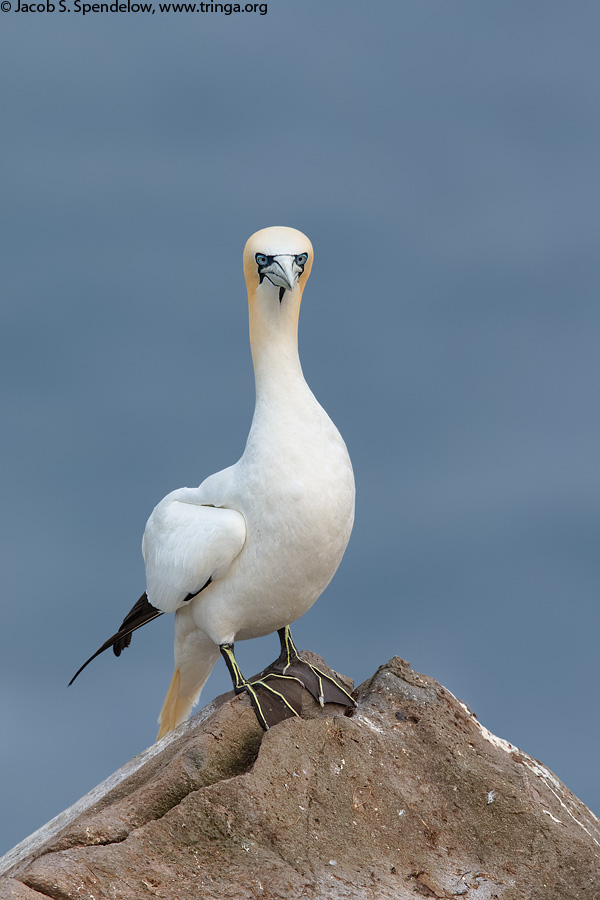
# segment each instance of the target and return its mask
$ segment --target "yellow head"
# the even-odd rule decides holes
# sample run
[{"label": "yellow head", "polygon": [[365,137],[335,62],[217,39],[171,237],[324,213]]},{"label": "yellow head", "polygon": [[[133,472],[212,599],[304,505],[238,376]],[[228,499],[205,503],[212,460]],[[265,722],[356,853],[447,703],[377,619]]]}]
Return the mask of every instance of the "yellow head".
[{"label": "yellow head", "polygon": [[249,297],[253,298],[258,292],[267,296],[273,295],[282,303],[287,292],[301,296],[312,267],[313,249],[310,241],[305,235],[296,229],[281,226],[262,229],[251,236],[246,243],[243,258],[244,271]]}]

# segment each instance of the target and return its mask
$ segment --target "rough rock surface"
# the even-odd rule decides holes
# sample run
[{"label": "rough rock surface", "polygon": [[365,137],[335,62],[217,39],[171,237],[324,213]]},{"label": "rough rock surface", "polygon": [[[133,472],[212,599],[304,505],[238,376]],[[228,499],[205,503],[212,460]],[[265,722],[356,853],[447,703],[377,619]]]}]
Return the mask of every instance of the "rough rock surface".
[{"label": "rough rock surface", "polygon": [[435,681],[412,671],[405,661],[394,657],[357,690],[358,708],[349,716],[335,706],[322,710],[307,697],[304,719],[287,720],[263,735],[246,698],[224,695],[0,860],[0,900],[105,900],[172,900],[247,900],[300,900],[455,898],[473,900],[595,900],[600,899],[600,822],[547,768],[482,727],[465,706]]}]

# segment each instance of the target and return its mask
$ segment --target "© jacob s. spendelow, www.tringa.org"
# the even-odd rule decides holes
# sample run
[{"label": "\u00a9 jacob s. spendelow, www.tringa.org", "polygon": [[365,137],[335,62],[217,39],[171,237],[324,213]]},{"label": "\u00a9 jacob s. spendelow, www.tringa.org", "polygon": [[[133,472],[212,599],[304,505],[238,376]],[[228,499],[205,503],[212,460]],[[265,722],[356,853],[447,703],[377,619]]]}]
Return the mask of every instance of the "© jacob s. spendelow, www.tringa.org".
[{"label": "\u00a9 jacob s. spendelow, www.tringa.org", "polygon": [[[236,692],[246,691],[264,729],[300,712],[303,685],[318,701],[354,705],[351,696],[331,678],[300,658],[288,627],[312,606],[333,577],[347,545],[354,520],[354,477],[346,446],[340,434],[307,385],[299,361],[297,337],[300,302],[313,262],[313,247],[305,235],[290,227],[272,227],[256,232],[245,245],[243,261],[249,304],[250,339],[256,386],[255,412],[244,452],[238,463],[207,478],[199,487],[174,490],[155,507],[147,523],[142,544],[146,568],[146,591],[124,620],[120,628],[77,672],[71,683],[92,659],[111,646],[117,656],[130,644],[132,632],[163,613],[175,613],[175,670],[160,716],[159,739],[188,717],[220,653],[224,657]],[[249,682],[243,677],[234,655],[234,643],[278,631],[281,644],[280,658],[259,678]]]}]

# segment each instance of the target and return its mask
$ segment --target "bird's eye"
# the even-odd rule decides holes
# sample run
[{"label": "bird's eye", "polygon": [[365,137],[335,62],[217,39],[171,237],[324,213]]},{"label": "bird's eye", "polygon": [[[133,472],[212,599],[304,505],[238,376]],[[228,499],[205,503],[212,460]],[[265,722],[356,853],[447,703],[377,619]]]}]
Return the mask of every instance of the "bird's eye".
[{"label": "bird's eye", "polygon": [[304,253],[299,255],[295,256],[295,261],[298,266],[304,266],[308,259],[308,253]]},{"label": "bird's eye", "polygon": [[267,256],[263,254],[257,253],[255,256],[255,260],[258,265],[262,267],[268,264],[268,258]]}]

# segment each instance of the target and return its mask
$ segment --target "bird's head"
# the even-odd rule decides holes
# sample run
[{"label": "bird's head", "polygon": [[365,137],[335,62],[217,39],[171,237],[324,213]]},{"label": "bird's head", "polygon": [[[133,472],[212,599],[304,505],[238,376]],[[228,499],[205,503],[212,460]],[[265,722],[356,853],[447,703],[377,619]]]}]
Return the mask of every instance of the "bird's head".
[{"label": "bird's head", "polygon": [[249,294],[253,296],[258,292],[269,294],[283,302],[287,292],[293,295],[296,291],[301,295],[311,270],[313,257],[313,250],[310,240],[301,232],[292,228],[280,226],[263,229],[252,235],[246,243],[243,259],[245,276]]}]

